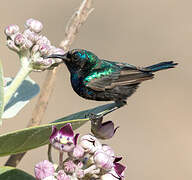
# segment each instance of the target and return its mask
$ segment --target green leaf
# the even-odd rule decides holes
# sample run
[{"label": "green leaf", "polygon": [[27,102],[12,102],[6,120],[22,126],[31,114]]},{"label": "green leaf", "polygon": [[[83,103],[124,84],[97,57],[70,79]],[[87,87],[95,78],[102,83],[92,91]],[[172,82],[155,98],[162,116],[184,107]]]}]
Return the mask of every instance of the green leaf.
[{"label": "green leaf", "polygon": [[[38,84],[35,83],[31,78],[27,77],[22,83],[11,98],[7,105],[5,106],[4,111],[2,118],[11,118],[17,115],[17,114],[26,104],[30,102],[30,98],[31,99],[39,93],[40,89],[38,85]],[[13,80],[13,78],[5,78],[6,81],[8,85],[5,88],[5,92]]]},{"label": "green leaf", "polygon": [[27,151],[41,146],[49,143],[49,137],[51,134],[53,124],[54,125],[55,125],[59,128],[63,126],[67,123],[71,123],[74,130],[78,128],[88,121],[89,121],[89,117],[88,117],[90,113],[99,114],[105,113],[115,107],[116,107],[115,103],[111,103],[113,104],[109,104],[101,106],[91,109],[70,115],[64,118],[59,119],[49,124],[33,127],[20,130],[6,134],[0,136],[0,156],[4,156],[12,154],[14,154]]},{"label": "green leaf", "polygon": [[15,167],[4,166],[2,167],[0,167],[0,180],[35,180],[35,178],[29,174],[19,169],[13,168]]},{"label": "green leaf", "polygon": [[3,68],[1,62],[0,63],[0,126],[2,123],[2,118],[1,120],[4,109],[4,88],[3,73]]}]

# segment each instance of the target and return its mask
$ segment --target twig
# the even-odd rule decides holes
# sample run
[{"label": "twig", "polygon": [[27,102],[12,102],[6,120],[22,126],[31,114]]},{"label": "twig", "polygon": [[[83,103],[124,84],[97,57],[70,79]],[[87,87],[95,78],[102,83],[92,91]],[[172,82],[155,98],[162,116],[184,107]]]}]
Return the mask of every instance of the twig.
[{"label": "twig", "polygon": [[[86,20],[89,15],[93,10],[91,7],[92,0],[83,0],[83,1],[79,8],[72,17],[69,21],[65,31],[65,39],[60,43],[60,47],[65,51],[69,51],[68,50],[73,42],[81,26]],[[54,84],[56,77],[57,69],[59,68],[54,68],[54,70],[48,72],[41,91],[39,98],[35,107],[32,114],[32,118],[30,120],[27,127],[36,126],[40,124],[43,117],[47,108],[48,102],[54,88]],[[19,163],[26,152],[22,153],[16,154],[15,155],[11,155],[5,164],[5,165],[10,166],[16,167]]]}]

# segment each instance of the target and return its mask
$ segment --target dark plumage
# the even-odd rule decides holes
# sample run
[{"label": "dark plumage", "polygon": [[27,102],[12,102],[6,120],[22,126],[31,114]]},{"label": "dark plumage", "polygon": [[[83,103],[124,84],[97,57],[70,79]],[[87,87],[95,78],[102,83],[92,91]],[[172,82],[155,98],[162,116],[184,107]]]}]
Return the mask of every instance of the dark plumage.
[{"label": "dark plumage", "polygon": [[70,51],[63,55],[54,54],[48,57],[51,58],[62,58],[71,74],[71,83],[74,91],[80,96],[84,98],[99,101],[106,101],[125,102],[125,100],[135,92],[141,82],[150,79],[154,78],[154,72],[159,71],[165,69],[173,68],[178,64],[171,61],[163,62],[150,66],[141,68],[126,63],[114,62],[106,60],[100,59],[94,54],[90,51],[79,49],[75,49]]}]

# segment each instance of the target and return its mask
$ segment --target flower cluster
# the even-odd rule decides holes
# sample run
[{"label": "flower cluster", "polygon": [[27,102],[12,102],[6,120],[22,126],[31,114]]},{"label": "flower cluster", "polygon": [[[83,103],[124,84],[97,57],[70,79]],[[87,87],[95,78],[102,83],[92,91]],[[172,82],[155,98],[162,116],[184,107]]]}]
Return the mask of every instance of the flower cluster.
[{"label": "flower cluster", "polygon": [[50,137],[50,142],[54,148],[60,151],[60,155],[63,155],[63,151],[67,153],[67,157],[64,161],[62,157],[59,159],[63,162],[59,162],[60,165],[55,168],[53,164],[49,161],[45,160],[39,163],[35,167],[35,175],[38,180],[72,180],[96,179],[107,180],[119,180],[123,179],[124,169],[127,168],[118,162],[123,158],[115,156],[113,149],[109,146],[105,144],[101,144],[98,139],[94,136],[90,134],[82,136],[77,145],[77,141],[79,134],[74,135],[71,124],[69,123],[63,127],[59,130],[55,127],[53,127],[51,136]]},{"label": "flower cluster", "polygon": [[52,45],[46,36],[40,35],[40,33],[43,27],[42,23],[39,21],[31,18],[26,21],[25,26],[25,30],[21,33],[17,25],[9,25],[9,26],[5,28],[5,33],[7,37],[7,45],[9,48],[17,53],[21,59],[21,63],[23,66],[27,64],[31,64],[30,65],[34,71],[41,71],[47,69],[49,69],[61,63],[61,59],[55,59],[47,58],[49,59],[43,58],[52,54],[64,54],[63,50]]}]

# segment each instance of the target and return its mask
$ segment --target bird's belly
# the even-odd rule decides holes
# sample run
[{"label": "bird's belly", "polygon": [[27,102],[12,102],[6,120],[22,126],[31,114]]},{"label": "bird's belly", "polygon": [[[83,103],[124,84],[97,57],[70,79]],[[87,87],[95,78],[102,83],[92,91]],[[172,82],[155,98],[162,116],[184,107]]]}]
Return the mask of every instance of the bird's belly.
[{"label": "bird's belly", "polygon": [[138,85],[138,84],[133,85],[121,86],[117,86],[111,89],[107,89],[103,91],[96,91],[90,88],[85,86],[83,82],[81,82],[78,78],[78,82],[76,79],[75,82],[72,78],[71,82],[73,90],[80,96],[86,99],[94,100],[99,101],[114,101],[123,100],[127,99],[127,97],[131,96],[135,91]]}]

